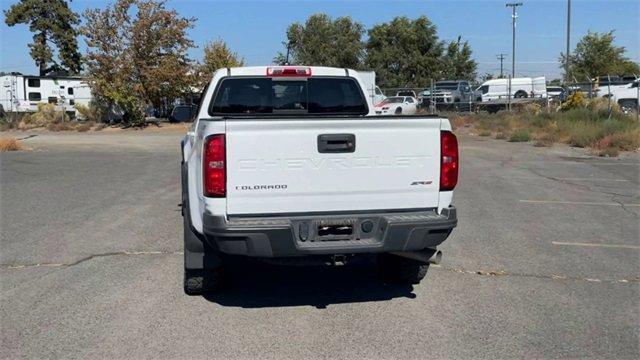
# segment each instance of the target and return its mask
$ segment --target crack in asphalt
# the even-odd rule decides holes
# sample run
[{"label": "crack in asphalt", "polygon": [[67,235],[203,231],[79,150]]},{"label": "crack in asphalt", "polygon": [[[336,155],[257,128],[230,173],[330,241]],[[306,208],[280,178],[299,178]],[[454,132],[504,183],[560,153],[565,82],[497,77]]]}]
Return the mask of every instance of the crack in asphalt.
[{"label": "crack in asphalt", "polygon": [[502,270],[470,270],[462,268],[449,267],[440,265],[431,265],[436,269],[456,273],[485,276],[493,276],[498,277],[502,276],[509,277],[516,277],[531,278],[553,280],[567,280],[600,283],[640,283],[640,276],[629,279],[604,279],[580,277],[576,277],[553,274],[550,275],[546,274],[533,274],[510,272]]},{"label": "crack in asphalt", "polygon": [[4,270],[27,269],[32,268],[47,267],[60,268],[71,267],[96,258],[118,256],[127,256],[150,255],[182,255],[183,251],[117,251],[115,252],[110,252],[90,255],[70,263],[44,263],[22,264],[15,264],[1,265],[0,269]]},{"label": "crack in asphalt", "polygon": [[610,200],[620,205],[623,210],[637,219],[640,218],[638,214],[628,209],[622,201],[617,200],[617,197],[624,197],[635,198],[637,195],[630,195],[607,191],[600,189],[595,188],[587,184],[577,183],[572,182],[567,180],[560,179],[555,177],[543,174],[531,168],[516,166],[518,168],[522,170],[528,171],[539,177],[549,180],[576,187],[581,188],[590,192],[604,194],[612,196]]},{"label": "crack in asphalt", "polygon": [[[629,279],[601,279],[593,278],[575,277],[553,274],[531,274],[525,273],[509,272],[502,270],[470,270],[462,268],[451,267],[440,265],[430,265],[435,269],[455,273],[484,276],[533,278],[551,280],[567,280],[600,283],[640,283],[640,276]],[[182,255],[183,251],[117,251],[90,255],[70,263],[47,263],[19,264],[1,265],[0,270],[16,270],[36,268],[68,268],[97,258],[121,256],[137,256],[160,255]]]}]

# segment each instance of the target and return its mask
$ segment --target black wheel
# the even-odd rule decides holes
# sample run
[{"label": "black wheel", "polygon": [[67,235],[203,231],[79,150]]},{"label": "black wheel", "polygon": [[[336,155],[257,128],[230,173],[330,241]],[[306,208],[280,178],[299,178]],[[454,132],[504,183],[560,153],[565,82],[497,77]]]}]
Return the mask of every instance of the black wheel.
[{"label": "black wheel", "polygon": [[188,295],[201,295],[210,292],[214,292],[220,289],[223,282],[223,277],[222,268],[218,269],[188,269],[184,268],[184,292]]},{"label": "black wheel", "polygon": [[[189,211],[185,208],[185,216],[183,216],[183,229],[185,246],[184,247],[184,292],[188,295],[201,295],[208,292],[214,292],[218,290],[222,287],[224,280],[224,272],[223,263],[219,253],[210,247],[204,240],[199,238],[197,234],[194,233],[189,224]],[[202,252],[189,251],[188,243],[192,244],[197,241],[202,243]],[[193,268],[187,268],[187,264],[191,263],[190,267],[194,267],[193,260],[199,258],[202,260]]]},{"label": "black wheel", "polygon": [[400,107],[396,108],[395,113],[397,115],[401,114],[402,113],[402,109],[403,108]]},{"label": "black wheel", "polygon": [[527,98],[528,96],[527,92],[523,91],[524,90],[520,90],[515,93],[515,98]]},{"label": "black wheel", "polygon": [[620,100],[619,103],[621,109],[623,113],[627,114],[631,114],[635,111],[638,111],[638,104],[637,100],[633,99],[623,99],[625,100]]},{"label": "black wheel", "polygon": [[[184,292],[188,295],[201,295],[209,292],[213,292],[220,289],[223,284],[224,276],[223,262],[218,252],[211,248],[203,237],[198,235],[191,227],[188,197],[187,193],[183,189],[182,209],[183,221],[184,259],[184,276],[183,280]],[[186,186],[186,174],[183,170],[182,176],[183,188]]]},{"label": "black wheel", "polygon": [[378,266],[378,270],[384,282],[391,284],[418,284],[425,276],[428,270],[429,264],[425,264],[417,261],[390,254],[379,254],[377,260]]}]

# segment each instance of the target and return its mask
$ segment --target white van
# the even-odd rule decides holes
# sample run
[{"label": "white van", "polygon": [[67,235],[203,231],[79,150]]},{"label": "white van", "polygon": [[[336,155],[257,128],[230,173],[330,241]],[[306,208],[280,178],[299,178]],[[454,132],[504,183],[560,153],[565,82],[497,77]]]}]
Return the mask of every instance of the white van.
[{"label": "white van", "polygon": [[[483,83],[476,91],[482,95],[482,102],[501,100],[507,100],[510,92],[512,98],[547,98],[546,85],[546,77],[538,77],[534,78],[511,78],[511,85],[508,78],[489,80]],[[509,86],[511,90],[509,93]]]}]

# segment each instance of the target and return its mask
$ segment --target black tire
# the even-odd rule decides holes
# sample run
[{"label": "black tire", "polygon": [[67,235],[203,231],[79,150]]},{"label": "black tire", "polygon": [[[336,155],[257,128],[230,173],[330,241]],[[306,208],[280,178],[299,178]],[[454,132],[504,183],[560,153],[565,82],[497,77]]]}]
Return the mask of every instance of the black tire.
[{"label": "black tire", "polygon": [[619,103],[621,109],[623,113],[627,114],[631,114],[635,111],[638,111],[638,105],[637,100],[633,99],[623,99],[625,100],[620,100]]},{"label": "black tire", "polygon": [[[182,208],[183,224],[184,256],[184,270],[183,285],[185,294],[190,295],[202,295],[209,292],[214,292],[218,290],[222,287],[224,278],[224,271],[223,264],[217,252],[209,246],[203,238],[194,232],[190,224],[187,193],[183,190]],[[204,256],[202,263],[203,268],[187,268],[188,258],[191,256]],[[190,252],[188,243],[192,244],[197,243],[202,243],[202,252]],[[182,178],[184,190],[187,183],[184,172]]]},{"label": "black tire", "polygon": [[197,295],[201,295],[219,290],[223,282],[222,268],[213,270],[209,269],[188,269],[184,268],[184,290],[185,294],[194,296]]},{"label": "black tire", "polygon": [[402,109],[403,108],[400,107],[396,108],[395,113],[396,115],[400,115],[402,113]]},{"label": "black tire", "polygon": [[183,217],[185,242],[184,253],[185,258],[184,275],[184,292],[188,295],[201,295],[210,292],[214,292],[218,290],[222,287],[224,280],[224,269],[220,260],[216,261],[211,265],[207,258],[212,257],[219,258],[219,255],[205,241],[204,245],[204,268],[190,269],[186,267],[187,261],[187,257],[190,253],[186,245],[187,237],[196,237],[188,222],[188,210],[187,215]]},{"label": "black tire", "polygon": [[524,90],[520,90],[515,93],[515,98],[527,98],[528,96],[527,92],[523,91]]},{"label": "black tire", "polygon": [[425,264],[417,261],[390,254],[379,254],[377,260],[378,270],[384,282],[390,284],[419,284],[421,280],[425,277],[429,267],[429,264]]}]

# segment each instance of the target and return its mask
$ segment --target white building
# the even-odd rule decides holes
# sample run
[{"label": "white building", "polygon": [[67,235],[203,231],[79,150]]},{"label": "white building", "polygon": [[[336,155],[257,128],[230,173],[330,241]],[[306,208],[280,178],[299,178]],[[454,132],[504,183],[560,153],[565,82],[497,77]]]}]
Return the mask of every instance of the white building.
[{"label": "white building", "polygon": [[32,76],[17,74],[11,74],[0,76],[0,102],[5,112],[36,112],[38,103],[51,103],[56,105],[59,109],[75,115],[77,112],[74,105],[79,104],[87,106],[92,98],[90,89],[87,83],[81,77],[63,76]]}]

